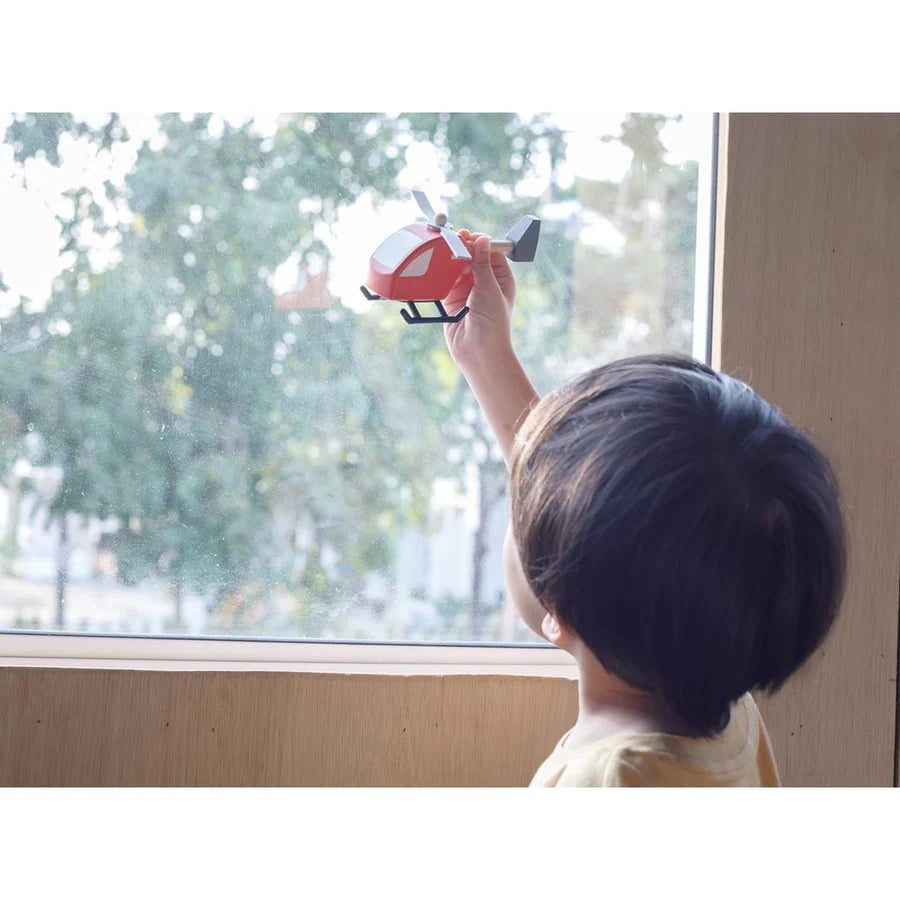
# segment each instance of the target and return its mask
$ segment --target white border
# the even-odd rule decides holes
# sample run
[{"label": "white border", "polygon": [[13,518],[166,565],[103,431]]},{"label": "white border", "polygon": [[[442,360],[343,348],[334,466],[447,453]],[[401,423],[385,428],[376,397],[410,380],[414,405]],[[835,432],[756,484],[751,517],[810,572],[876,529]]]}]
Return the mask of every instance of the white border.
[{"label": "white border", "polygon": [[385,674],[470,674],[529,675],[577,678],[577,668],[571,656],[556,648],[530,647],[457,646],[253,640],[94,636],[54,634],[24,634],[2,633],[0,637],[0,666],[136,669],[244,671],[248,670]]}]

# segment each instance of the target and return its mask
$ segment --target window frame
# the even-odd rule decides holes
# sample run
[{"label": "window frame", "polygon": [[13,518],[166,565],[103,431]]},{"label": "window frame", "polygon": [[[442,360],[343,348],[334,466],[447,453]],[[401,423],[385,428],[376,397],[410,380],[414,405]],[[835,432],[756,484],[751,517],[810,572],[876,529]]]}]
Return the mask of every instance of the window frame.
[{"label": "window frame", "polygon": [[0,632],[0,666],[123,669],[320,672],[370,674],[508,674],[576,678],[575,659],[560,649],[539,644],[419,643],[395,643],[219,637],[96,635],[8,630]]},{"label": "window frame", "polygon": [[[0,667],[50,667],[124,670],[225,671],[281,671],[362,674],[432,675],[445,674],[479,674],[577,678],[577,664],[569,654],[552,646],[535,643],[510,644],[471,642],[436,643],[353,641],[289,638],[262,638],[222,636],[112,635],[0,629]],[[717,233],[716,213],[720,143],[720,114],[712,113],[712,135],[706,152],[699,157],[695,259],[707,262],[695,265],[692,355],[711,365],[716,344],[713,323]],[[396,232],[377,249],[394,239]]]}]

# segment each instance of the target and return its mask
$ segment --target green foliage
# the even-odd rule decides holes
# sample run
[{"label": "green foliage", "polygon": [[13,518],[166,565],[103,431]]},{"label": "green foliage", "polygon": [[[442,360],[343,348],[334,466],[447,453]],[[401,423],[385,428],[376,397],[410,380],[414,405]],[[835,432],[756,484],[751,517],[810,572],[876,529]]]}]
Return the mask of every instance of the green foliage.
[{"label": "green foliage", "polygon": [[[649,114],[627,115],[616,138],[632,151],[631,165],[620,183],[579,180],[576,190],[583,207],[601,213],[625,239],[621,251],[579,243],[576,252],[574,279],[577,302],[572,311],[571,350],[577,361],[599,355],[604,358],[664,350],[691,351],[697,174],[696,164],[679,167],[664,162],[665,148],[658,134],[667,121],[665,116]],[[629,330],[627,322],[640,323],[640,330]]]},{"label": "green foliage", "polygon": [[[217,124],[209,115],[159,117],[160,139],[143,144],[123,187],[107,182],[95,197],[84,187],[72,192],[74,215],[62,221],[62,248],[71,260],[43,311],[17,310],[0,324],[0,477],[20,455],[62,469],[62,481],[49,509],[56,520],[69,512],[117,522],[114,546],[119,579],[129,585],[150,578],[168,581],[175,608],[174,631],[185,590],[206,596],[213,615],[210,630],[323,635],[365,598],[366,578],[391,569],[398,537],[408,527],[426,528],[434,477],[463,479],[467,460],[476,459],[483,512],[504,499],[505,469],[464,381],[445,351],[439,328],[407,328],[392,307],[363,317],[342,306],[293,314],[274,309],[269,276],[292,252],[326,254],[316,222],[333,225],[341,209],[369,191],[377,202],[406,195],[397,185],[406,145],[424,140],[436,148],[443,173],[460,194],[449,210],[456,224],[501,236],[519,217],[548,202],[575,198],[611,218],[627,239],[621,258],[577,244],[567,222],[545,220],[536,265],[520,268],[516,344],[539,389],[545,390],[565,372],[570,351],[599,361],[622,315],[631,314],[652,324],[651,343],[670,346],[678,340],[690,307],[670,300],[691,296],[696,166],[677,169],[662,162],[661,116],[630,116],[616,137],[633,151],[633,164],[622,184],[579,182],[563,191],[552,175],[565,156],[565,137],[546,115],[524,120],[515,114],[357,114],[284,115],[271,135],[250,122]],[[6,135],[19,162],[39,156],[58,166],[63,135],[88,139],[98,152],[128,138],[117,115],[91,125],[66,113],[17,116]],[[459,638],[480,615],[495,628],[499,611],[478,596],[479,561],[469,608],[448,597],[439,604],[444,626]],[[114,233],[120,260],[105,268],[93,264],[85,233]],[[543,197],[519,196],[514,188],[525,176],[539,170],[551,175]],[[110,225],[104,211],[126,203],[133,219]],[[289,621],[281,620],[271,598],[285,594],[293,599]],[[667,210],[663,225],[649,227],[647,211],[657,201]]]}]

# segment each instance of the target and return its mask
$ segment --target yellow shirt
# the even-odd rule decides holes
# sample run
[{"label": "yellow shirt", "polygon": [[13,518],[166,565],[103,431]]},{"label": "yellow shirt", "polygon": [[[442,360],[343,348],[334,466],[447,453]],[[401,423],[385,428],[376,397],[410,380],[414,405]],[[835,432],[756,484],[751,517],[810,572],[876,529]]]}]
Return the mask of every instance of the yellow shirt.
[{"label": "yellow shirt", "polygon": [[589,744],[571,749],[565,747],[568,732],[538,770],[531,782],[531,787],[595,787],[656,786],[663,787],[690,786],[775,787],[780,783],[770,741],[756,704],[748,692],[734,704],[729,723],[723,731],[712,738],[694,738],[658,733],[626,733],[611,735]]}]

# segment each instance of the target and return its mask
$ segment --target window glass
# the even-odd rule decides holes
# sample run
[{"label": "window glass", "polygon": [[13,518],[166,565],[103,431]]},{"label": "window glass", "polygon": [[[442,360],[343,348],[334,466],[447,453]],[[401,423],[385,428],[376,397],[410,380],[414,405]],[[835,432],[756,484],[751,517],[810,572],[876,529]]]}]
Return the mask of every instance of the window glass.
[{"label": "window glass", "polygon": [[387,235],[423,218],[409,191],[417,186],[459,226],[501,237],[526,213],[543,219],[535,262],[514,264],[518,287],[513,336],[522,361],[539,391],[614,357],[667,349],[704,354],[706,311],[703,276],[706,271],[712,117],[668,114],[359,114],[261,116],[24,114],[0,118],[0,629],[112,633],[427,641],[535,641],[504,597],[500,559],[508,516],[507,473],[483,418],[444,345],[441,326],[406,326],[397,303],[365,300],[360,291],[374,247],[399,262],[410,248],[383,244]]}]

